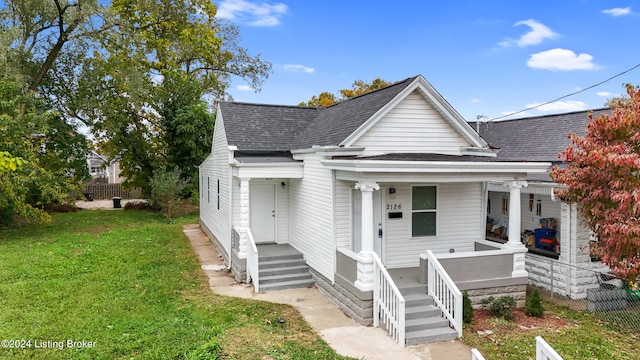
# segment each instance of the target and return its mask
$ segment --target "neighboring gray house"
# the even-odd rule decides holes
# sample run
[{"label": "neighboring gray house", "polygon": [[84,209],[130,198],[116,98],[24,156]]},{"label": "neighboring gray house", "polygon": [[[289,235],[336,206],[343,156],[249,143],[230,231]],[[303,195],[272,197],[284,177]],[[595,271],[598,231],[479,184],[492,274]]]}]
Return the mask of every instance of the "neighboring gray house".
[{"label": "neighboring gray house", "polygon": [[[561,201],[553,195],[553,190],[560,186],[551,179],[548,174],[533,174],[527,177],[528,186],[521,190],[520,228],[523,232],[528,230],[534,232],[533,239],[527,238],[529,252],[526,256],[526,266],[531,284],[548,289],[553,285],[555,291],[574,299],[584,299],[587,295],[587,289],[599,287],[594,271],[608,271],[608,268],[596,260],[592,260],[589,253],[590,240],[593,240],[590,230],[585,227],[577,210],[576,205]],[[587,111],[576,112],[474,124],[482,137],[493,147],[498,148],[498,159],[509,161],[540,161],[549,162],[555,165],[562,165],[558,154],[571,144],[567,134],[574,133],[583,137],[589,120]],[[494,225],[487,228],[496,227],[508,217],[509,190],[499,183],[488,183],[488,192],[487,216],[494,220]],[[541,229],[539,219],[554,218],[555,232],[551,233],[535,229]],[[612,113],[609,108],[593,110],[593,116]],[[555,237],[557,243],[541,242],[545,234],[547,238]],[[491,232],[489,238],[501,238]],[[550,275],[552,262],[554,266],[552,279]],[[568,263],[573,266],[561,266]]]},{"label": "neighboring gray house", "polygon": [[[359,323],[384,326],[400,344],[450,339],[461,333],[462,304],[460,290],[466,290],[476,302],[490,294],[511,294],[523,305],[528,280],[525,262],[526,249],[520,241],[520,194],[527,184],[526,179],[545,174],[551,164],[547,161],[513,161],[501,158],[422,76],[416,76],[384,88],[323,108],[220,102],[218,106],[211,153],[200,167],[200,223],[238,279],[253,283],[256,291],[314,284]],[[486,240],[486,197],[488,184],[500,184],[510,191],[508,231],[510,241],[500,244]]]},{"label": "neighboring gray house", "polygon": [[87,158],[87,163],[91,177],[93,182],[107,183],[112,184],[117,183],[121,183],[123,179],[120,176],[120,169],[118,161],[109,161],[107,157],[99,154],[95,151],[91,150]]}]

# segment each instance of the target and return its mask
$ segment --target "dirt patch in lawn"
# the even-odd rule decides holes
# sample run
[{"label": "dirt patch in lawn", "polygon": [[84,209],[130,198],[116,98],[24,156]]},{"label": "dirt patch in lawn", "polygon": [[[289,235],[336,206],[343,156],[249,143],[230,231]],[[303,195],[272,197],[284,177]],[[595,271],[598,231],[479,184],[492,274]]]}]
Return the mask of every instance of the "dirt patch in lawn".
[{"label": "dirt patch in lawn", "polygon": [[544,317],[540,318],[526,315],[522,309],[513,309],[512,311],[514,318],[510,321],[498,319],[487,309],[476,309],[474,313],[474,319],[470,330],[474,333],[482,334],[484,333],[488,334],[497,332],[503,330],[507,331],[558,328],[565,326],[567,322],[561,318],[555,315],[549,313],[545,313]]}]

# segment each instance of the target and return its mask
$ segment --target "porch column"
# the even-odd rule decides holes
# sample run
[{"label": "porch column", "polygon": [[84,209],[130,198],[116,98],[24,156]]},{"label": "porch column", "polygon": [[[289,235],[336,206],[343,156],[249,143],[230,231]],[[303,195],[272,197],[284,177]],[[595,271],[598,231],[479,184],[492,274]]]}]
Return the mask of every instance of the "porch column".
[{"label": "porch column", "polygon": [[510,181],[503,184],[508,187],[510,193],[508,214],[509,218],[508,231],[508,245],[511,247],[518,247],[522,246],[521,239],[521,188],[525,187],[528,185],[526,181]]},{"label": "porch column", "polygon": [[362,183],[356,183],[355,188],[361,190],[362,194],[361,221],[361,249],[359,253],[360,257],[357,264],[357,279],[354,284],[360,291],[369,291],[373,290],[373,255],[374,251],[373,216],[373,191],[381,189],[376,182],[364,182]]},{"label": "porch column", "polygon": [[249,228],[250,199],[249,195],[249,178],[241,178],[240,181],[240,226],[239,233],[238,256],[241,259],[245,259],[247,256],[247,248],[248,238],[247,231]]},{"label": "porch column", "polygon": [[525,181],[516,181],[508,181],[503,184],[509,188],[510,195],[509,200],[509,207],[508,242],[502,247],[513,251],[513,266],[512,277],[516,277],[529,276],[525,268],[525,255],[527,251],[526,247],[521,243],[521,189],[529,184]]}]

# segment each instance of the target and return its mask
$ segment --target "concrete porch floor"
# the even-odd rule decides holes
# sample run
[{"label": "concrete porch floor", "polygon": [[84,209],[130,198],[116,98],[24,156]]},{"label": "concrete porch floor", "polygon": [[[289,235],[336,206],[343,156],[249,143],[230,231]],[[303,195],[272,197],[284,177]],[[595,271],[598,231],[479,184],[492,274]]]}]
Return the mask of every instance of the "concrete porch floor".
[{"label": "concrete porch floor", "polygon": [[414,267],[412,268],[408,268],[386,269],[396,285],[399,289],[422,286],[426,286],[426,284],[421,284],[419,280],[419,275],[420,267]]},{"label": "concrete porch floor", "polygon": [[287,255],[296,255],[301,253],[289,244],[277,244],[256,244],[258,251],[259,257],[269,257]]}]

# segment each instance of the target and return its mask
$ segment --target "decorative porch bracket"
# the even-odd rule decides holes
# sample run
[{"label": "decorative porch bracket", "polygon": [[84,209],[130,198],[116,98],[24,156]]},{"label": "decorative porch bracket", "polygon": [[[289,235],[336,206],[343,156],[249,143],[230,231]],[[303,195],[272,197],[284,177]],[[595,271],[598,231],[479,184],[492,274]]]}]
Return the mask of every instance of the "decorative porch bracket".
[{"label": "decorative porch bracket", "polygon": [[354,284],[361,291],[373,291],[374,271],[373,256],[374,250],[373,225],[373,192],[380,189],[379,183],[371,182],[361,182],[355,184],[355,189],[361,190],[362,194],[361,235],[361,250],[359,253],[359,259],[357,265],[357,279]]},{"label": "decorative porch bracket", "polygon": [[242,178],[240,181],[240,191],[239,195],[240,199],[240,225],[238,229],[239,235],[238,254],[238,258],[243,259],[247,258],[247,252],[248,236],[247,231],[250,225],[249,220],[250,209],[249,184],[250,179],[246,178]]},{"label": "decorative porch bracket", "polygon": [[521,189],[529,184],[525,181],[515,180],[505,182],[504,185],[509,188],[509,210],[508,241],[502,247],[513,252],[513,266],[512,277],[527,277],[528,275],[525,266],[525,255],[527,251],[526,247],[521,243]]}]

